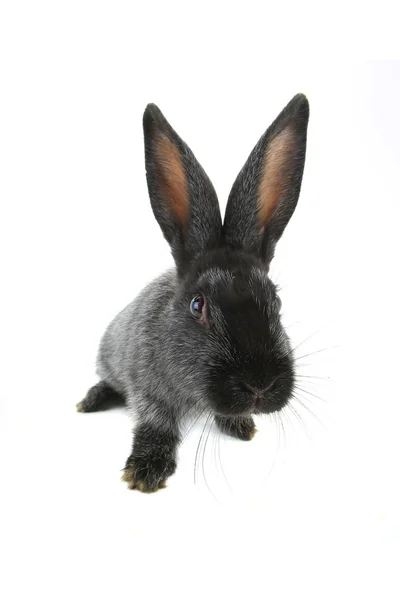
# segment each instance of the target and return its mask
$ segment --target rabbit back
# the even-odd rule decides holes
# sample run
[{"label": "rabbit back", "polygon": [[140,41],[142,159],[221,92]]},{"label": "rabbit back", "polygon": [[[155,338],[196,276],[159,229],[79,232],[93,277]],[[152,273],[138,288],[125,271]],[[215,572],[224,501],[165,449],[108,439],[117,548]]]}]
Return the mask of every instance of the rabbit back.
[{"label": "rabbit back", "polygon": [[97,372],[100,378],[106,381],[117,391],[125,396],[128,405],[133,405],[135,395],[140,396],[144,389],[158,371],[157,366],[163,361],[159,351],[163,346],[163,342],[160,338],[165,330],[161,325],[168,317],[168,312],[172,310],[172,302],[176,289],[176,270],[170,270],[148,284],[131,303],[126,306],[112,321],[106,330],[101,341],[97,359]]}]

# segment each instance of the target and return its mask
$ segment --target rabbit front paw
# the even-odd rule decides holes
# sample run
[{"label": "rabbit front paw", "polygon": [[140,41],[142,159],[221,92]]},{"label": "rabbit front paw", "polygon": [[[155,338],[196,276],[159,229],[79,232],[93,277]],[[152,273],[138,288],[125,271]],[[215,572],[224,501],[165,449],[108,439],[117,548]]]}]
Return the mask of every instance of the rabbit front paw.
[{"label": "rabbit front paw", "polygon": [[250,441],[254,436],[257,430],[254,421],[251,417],[240,417],[232,418],[217,416],[215,418],[217,425],[222,432],[226,434],[244,441]]},{"label": "rabbit front paw", "polygon": [[166,487],[166,479],[175,471],[176,465],[174,461],[169,461],[161,457],[156,457],[136,458],[131,455],[128,459],[121,479],[128,483],[129,489],[136,489],[145,493],[151,493]]}]

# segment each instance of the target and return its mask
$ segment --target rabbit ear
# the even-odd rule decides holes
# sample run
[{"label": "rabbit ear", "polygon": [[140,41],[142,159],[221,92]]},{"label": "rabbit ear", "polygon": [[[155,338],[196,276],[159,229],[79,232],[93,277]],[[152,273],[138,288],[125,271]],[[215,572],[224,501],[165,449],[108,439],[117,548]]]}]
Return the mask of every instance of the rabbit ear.
[{"label": "rabbit ear", "polygon": [[255,253],[269,263],[273,256],[276,243],[281,236],[295,209],[300,191],[305,159],[307,128],[309,113],[308,101],[304,95],[298,94],[288,104],[258,142],[235,181],[228,200],[223,229],[225,243],[232,247]]},{"label": "rabbit ear", "polygon": [[221,217],[216,193],[208,177],[188,147],[172,128],[156,105],[148,104],[143,119],[147,183],[153,211],[166,239],[170,245],[180,274],[184,273],[190,261],[197,256],[217,246],[220,241],[222,226]]}]

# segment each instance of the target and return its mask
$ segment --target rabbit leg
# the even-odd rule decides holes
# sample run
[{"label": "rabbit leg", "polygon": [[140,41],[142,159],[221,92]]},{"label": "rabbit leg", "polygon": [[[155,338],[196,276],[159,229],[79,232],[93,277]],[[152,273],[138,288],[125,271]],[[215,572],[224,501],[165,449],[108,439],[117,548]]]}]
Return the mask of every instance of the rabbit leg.
[{"label": "rabbit leg", "polygon": [[223,417],[216,415],[215,420],[217,425],[222,432],[242,440],[247,441],[251,440],[254,436],[257,430],[256,429],[254,421],[252,417]]},{"label": "rabbit leg", "polygon": [[122,395],[114,390],[104,379],[89,389],[85,398],[80,402],[76,406],[78,412],[92,412],[105,410],[114,406],[123,405],[124,403],[124,399]]},{"label": "rabbit leg", "polygon": [[180,438],[178,430],[172,430],[160,429],[153,424],[148,422],[140,422],[134,431],[134,436],[132,453],[127,459],[122,480],[127,482],[130,489],[136,489],[148,493],[157,491],[158,489],[166,487],[166,479],[173,474],[176,468],[176,451]]}]

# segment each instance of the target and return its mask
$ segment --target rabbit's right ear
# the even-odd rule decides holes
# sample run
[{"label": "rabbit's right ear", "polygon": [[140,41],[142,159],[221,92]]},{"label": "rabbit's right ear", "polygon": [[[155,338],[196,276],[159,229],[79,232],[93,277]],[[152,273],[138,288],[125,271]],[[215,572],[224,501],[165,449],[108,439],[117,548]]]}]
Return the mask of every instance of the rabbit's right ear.
[{"label": "rabbit's right ear", "polygon": [[216,193],[208,177],[188,147],[172,128],[157,106],[149,104],[145,111],[143,119],[145,146],[146,176],[152,209],[166,239],[171,247],[180,275],[184,274],[191,260],[217,246],[220,242],[222,222]]},{"label": "rabbit's right ear", "polygon": [[298,94],[287,105],[261,138],[251,153],[234,184],[228,200],[224,223],[224,241],[229,247],[240,249],[258,256],[268,265],[273,256],[276,243],[281,236],[296,207],[300,191],[305,160],[309,107],[307,99],[303,94]]}]

